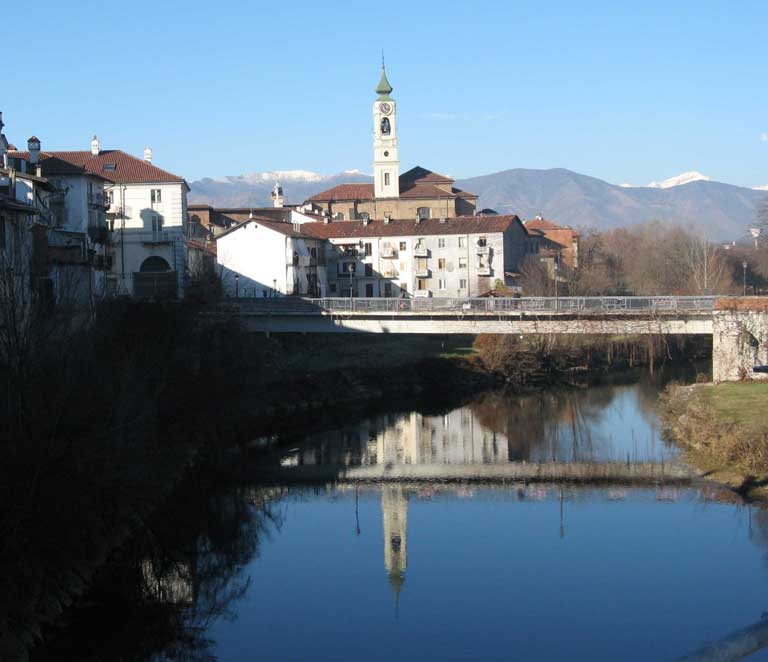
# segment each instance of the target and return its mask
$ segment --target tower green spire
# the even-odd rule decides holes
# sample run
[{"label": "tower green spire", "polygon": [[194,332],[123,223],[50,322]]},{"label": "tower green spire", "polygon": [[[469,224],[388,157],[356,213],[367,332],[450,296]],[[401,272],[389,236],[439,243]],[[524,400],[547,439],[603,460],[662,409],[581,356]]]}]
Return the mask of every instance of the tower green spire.
[{"label": "tower green spire", "polygon": [[387,78],[382,54],[382,60],[381,77],[377,87],[376,87],[375,91],[379,96],[379,100],[391,100],[390,96],[389,96],[393,89]]}]

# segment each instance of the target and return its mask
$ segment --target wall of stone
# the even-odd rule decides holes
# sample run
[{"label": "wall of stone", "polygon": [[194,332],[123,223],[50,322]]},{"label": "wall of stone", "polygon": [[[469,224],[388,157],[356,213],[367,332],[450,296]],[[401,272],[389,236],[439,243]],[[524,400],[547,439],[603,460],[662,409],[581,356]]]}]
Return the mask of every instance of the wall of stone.
[{"label": "wall of stone", "polygon": [[768,310],[747,310],[743,304],[729,306],[725,309],[715,310],[713,320],[713,378],[715,382],[749,379],[768,379],[768,374],[752,372],[755,365],[768,365]]}]

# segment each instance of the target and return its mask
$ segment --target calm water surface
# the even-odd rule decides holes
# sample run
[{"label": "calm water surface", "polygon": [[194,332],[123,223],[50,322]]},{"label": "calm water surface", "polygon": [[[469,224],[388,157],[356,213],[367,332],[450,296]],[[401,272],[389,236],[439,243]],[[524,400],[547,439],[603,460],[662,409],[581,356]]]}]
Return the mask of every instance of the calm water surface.
[{"label": "calm water surface", "polygon": [[[187,506],[188,516],[154,525],[151,549],[121,570],[121,584],[127,584],[171,624],[159,634],[130,609],[133,627],[105,634],[101,643],[84,642],[79,629],[94,631],[94,613],[110,609],[111,592],[89,611],[40,660],[79,651],[81,659],[119,659],[102,651],[120,648],[124,659],[315,660],[441,659],[446,660],[672,660],[761,621],[768,608],[768,513],[738,503],[725,492],[706,484],[639,484],[508,483],[497,478],[511,462],[532,461],[543,463],[676,462],[677,451],[661,439],[655,408],[660,379],[643,373],[636,382],[522,396],[493,392],[452,411],[414,411],[382,415],[293,441],[275,450],[268,459],[281,479],[267,486],[255,477]],[[392,480],[400,473],[427,467],[442,479],[406,481]],[[487,480],[473,481],[458,477],[466,467],[482,466]],[[352,480],[362,470],[389,479],[375,482]],[[747,659],[768,660],[765,648]]]}]

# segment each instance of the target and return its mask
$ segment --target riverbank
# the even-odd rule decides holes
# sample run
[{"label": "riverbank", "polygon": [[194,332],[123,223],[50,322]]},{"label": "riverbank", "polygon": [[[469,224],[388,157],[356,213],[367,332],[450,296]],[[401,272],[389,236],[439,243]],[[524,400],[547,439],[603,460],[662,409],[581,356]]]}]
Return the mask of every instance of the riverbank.
[{"label": "riverbank", "polygon": [[0,469],[5,499],[0,507],[0,529],[4,533],[0,558],[0,658],[23,659],[90,583],[96,570],[138,531],[195,464],[219,462],[222,453],[261,436],[310,431],[399,406],[444,408],[458,405],[479,392],[502,385],[519,392],[561,383],[585,383],[593,376],[621,368],[666,360],[693,350],[676,342],[652,345],[645,339],[595,337],[575,342],[536,337],[510,343],[497,337],[278,335],[271,337],[245,333],[235,325],[196,326],[189,309],[122,303],[105,312],[94,331],[78,343],[50,355],[36,366],[21,427],[7,448],[5,468]]},{"label": "riverbank", "polygon": [[733,382],[716,384],[672,385],[666,389],[661,399],[661,413],[666,436],[686,449],[686,460],[710,479],[727,485],[746,498],[767,501],[768,497],[768,418],[764,412],[768,401],[768,384],[755,382]]}]

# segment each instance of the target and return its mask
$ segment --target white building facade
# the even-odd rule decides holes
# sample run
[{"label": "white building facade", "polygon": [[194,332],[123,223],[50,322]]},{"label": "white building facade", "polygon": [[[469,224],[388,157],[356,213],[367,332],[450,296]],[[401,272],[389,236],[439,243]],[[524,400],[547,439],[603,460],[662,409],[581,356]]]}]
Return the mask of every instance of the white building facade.
[{"label": "white building facade", "polygon": [[328,296],[329,291],[325,263],[325,242],[302,231],[300,224],[253,217],[219,235],[216,242],[217,262],[224,295],[229,297],[248,298],[260,298],[278,296],[302,296],[317,297]]},{"label": "white building facade", "polygon": [[517,216],[485,216],[443,219],[363,221],[328,223],[308,223],[301,226],[303,232],[326,240],[326,256],[329,296],[376,297],[475,297],[488,293],[500,282],[508,286],[525,258],[527,232]]}]

